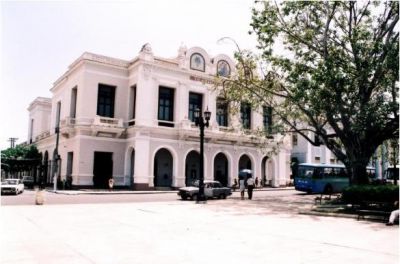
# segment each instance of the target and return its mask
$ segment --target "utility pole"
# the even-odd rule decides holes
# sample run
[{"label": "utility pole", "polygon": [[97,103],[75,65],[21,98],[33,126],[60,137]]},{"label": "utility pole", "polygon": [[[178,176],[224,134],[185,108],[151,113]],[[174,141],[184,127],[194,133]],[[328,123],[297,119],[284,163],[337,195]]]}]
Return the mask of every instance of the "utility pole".
[{"label": "utility pole", "polygon": [[14,148],[15,147],[15,143],[18,139],[19,138],[10,137],[8,141],[10,142],[10,148]]},{"label": "utility pole", "polygon": [[59,154],[58,153],[59,138],[60,130],[60,126],[59,128],[60,123],[60,119],[61,103],[59,102],[57,106],[57,115],[55,131],[56,137],[56,144],[54,152],[53,160],[54,164],[53,169],[53,188],[55,193],[57,189],[57,184],[59,168],[59,163],[61,159]]}]

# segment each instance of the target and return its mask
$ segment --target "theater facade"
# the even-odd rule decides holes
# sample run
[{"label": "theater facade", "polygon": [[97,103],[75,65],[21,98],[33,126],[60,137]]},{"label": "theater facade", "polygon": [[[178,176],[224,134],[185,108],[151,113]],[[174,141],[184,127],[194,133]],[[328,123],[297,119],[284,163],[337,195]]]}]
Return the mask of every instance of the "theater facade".
[{"label": "theater facade", "polygon": [[200,47],[187,48],[183,46],[179,48],[177,56],[171,59],[154,56],[151,45],[145,44],[133,60],[122,60],[86,52],[73,62],[68,69],[53,85],[51,98],[38,97],[29,105],[29,131],[28,142],[36,145],[42,155],[45,181],[49,184],[53,182],[56,146],[60,159],[58,169],[59,180],[72,179],[72,185],[79,188],[84,187],[104,188],[109,178],[113,178],[116,186],[137,190],[175,188],[189,185],[199,177],[199,129],[194,122],[194,112],[198,107],[203,113],[207,108],[211,113],[210,126],[205,129],[204,174],[205,179],[216,179],[226,186],[231,186],[240,169],[251,169],[254,175],[267,186],[277,187],[287,185],[290,180],[290,159],[291,143],[284,136],[275,134],[267,138],[254,133],[273,125],[272,109],[267,106],[253,109],[243,101],[238,112],[230,111],[231,105],[220,96],[215,88],[215,76],[227,77],[235,73],[235,62],[228,56],[223,54],[212,56]]}]

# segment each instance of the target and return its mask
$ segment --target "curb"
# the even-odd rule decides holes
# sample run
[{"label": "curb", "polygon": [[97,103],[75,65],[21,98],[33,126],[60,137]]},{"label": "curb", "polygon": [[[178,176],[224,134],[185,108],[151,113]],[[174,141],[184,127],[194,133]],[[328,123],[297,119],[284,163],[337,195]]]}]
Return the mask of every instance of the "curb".
[{"label": "curb", "polygon": [[307,215],[320,216],[331,217],[344,218],[348,218],[357,219],[357,215],[350,214],[334,213],[325,212],[309,211],[299,211],[299,214]]},{"label": "curb", "polygon": [[[48,192],[57,194],[70,195],[107,195],[128,194],[154,194],[173,193],[177,193],[178,191],[179,190],[163,191],[130,191],[132,190],[126,191],[121,191],[115,190],[111,191],[107,191],[83,190],[55,190],[57,191],[51,190],[45,190]],[[254,189],[255,192],[262,191],[281,191],[294,190],[294,187],[287,187],[283,188],[272,188]],[[231,192],[239,192],[239,190],[236,190]]]}]

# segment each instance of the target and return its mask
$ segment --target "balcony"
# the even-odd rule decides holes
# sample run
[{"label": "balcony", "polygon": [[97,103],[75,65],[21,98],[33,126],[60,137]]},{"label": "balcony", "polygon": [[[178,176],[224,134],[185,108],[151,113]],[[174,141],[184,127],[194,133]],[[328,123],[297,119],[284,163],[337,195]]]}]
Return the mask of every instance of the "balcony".
[{"label": "balcony", "polygon": [[93,121],[91,128],[92,136],[106,137],[115,138],[119,138],[125,130],[125,125],[124,127],[123,119],[117,118],[112,118],[106,117],[96,116]]},{"label": "balcony", "polygon": [[35,141],[37,141],[41,140],[50,136],[50,131],[45,131],[39,134],[39,135],[35,137]]},{"label": "balcony", "polygon": [[60,133],[65,137],[69,137],[75,134],[83,131],[87,131],[93,136],[116,138],[120,137],[125,131],[125,126],[123,120],[118,118],[112,118],[106,117],[96,116],[93,118],[77,118],[67,117],[64,119],[60,120]]}]

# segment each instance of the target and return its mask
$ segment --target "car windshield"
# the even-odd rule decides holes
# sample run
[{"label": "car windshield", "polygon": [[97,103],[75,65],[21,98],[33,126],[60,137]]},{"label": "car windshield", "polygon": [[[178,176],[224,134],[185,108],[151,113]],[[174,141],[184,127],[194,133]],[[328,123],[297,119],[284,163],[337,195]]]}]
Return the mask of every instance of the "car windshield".
[{"label": "car windshield", "polygon": [[199,187],[199,181],[197,180],[193,182],[192,185],[192,186],[196,187]]},{"label": "car windshield", "polygon": [[6,180],[5,183],[6,184],[14,185],[18,183],[18,180]]}]

